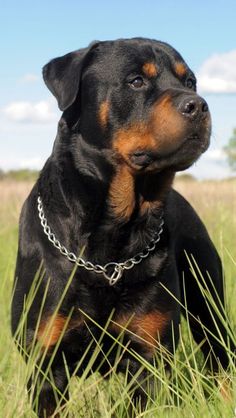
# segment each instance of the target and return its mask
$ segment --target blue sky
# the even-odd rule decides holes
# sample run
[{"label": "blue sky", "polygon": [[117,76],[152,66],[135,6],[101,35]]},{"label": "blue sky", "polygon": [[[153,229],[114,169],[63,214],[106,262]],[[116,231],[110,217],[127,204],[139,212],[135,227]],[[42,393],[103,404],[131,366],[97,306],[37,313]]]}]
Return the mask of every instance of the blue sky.
[{"label": "blue sky", "polygon": [[41,68],[50,59],[87,45],[93,40],[114,39],[124,37],[143,36],[162,40],[168,42],[176,48],[199,77],[200,92],[208,102],[212,113],[213,123],[213,132],[211,148],[207,153],[190,171],[198,177],[221,177],[229,174],[221,149],[227,141],[236,123],[236,31],[235,27],[236,1],[206,1],[201,0],[195,1],[148,0],[92,1],[77,1],[73,0],[61,1],[48,1],[42,0],[38,2],[10,0],[1,5],[0,19],[1,45],[0,90],[0,168],[8,169],[26,166],[40,168],[51,151],[56,131],[56,125],[60,114],[52,97],[43,82],[41,76]]}]

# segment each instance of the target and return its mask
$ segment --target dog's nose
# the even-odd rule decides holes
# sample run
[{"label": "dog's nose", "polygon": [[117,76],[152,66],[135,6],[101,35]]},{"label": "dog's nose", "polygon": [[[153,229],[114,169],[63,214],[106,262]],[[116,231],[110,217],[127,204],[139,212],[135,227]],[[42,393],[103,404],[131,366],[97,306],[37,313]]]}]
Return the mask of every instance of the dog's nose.
[{"label": "dog's nose", "polygon": [[198,117],[205,117],[208,115],[209,111],[208,105],[204,99],[200,97],[190,97],[186,98],[182,101],[181,102],[179,106],[179,110],[183,115],[192,119],[196,119]]}]

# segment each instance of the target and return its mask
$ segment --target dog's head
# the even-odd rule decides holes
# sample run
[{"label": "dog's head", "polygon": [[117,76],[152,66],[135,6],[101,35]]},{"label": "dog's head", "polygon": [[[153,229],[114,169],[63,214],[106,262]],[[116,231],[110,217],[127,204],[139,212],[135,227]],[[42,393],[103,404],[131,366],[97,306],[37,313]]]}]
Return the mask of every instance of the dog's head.
[{"label": "dog's head", "polygon": [[157,172],[167,168],[176,171],[182,170],[190,166],[208,148],[211,129],[211,120],[208,106],[204,99],[196,93],[196,80],[194,75],[177,51],[167,44],[159,41],[137,38],[138,39],[97,42],[85,49],[79,50],[53,60],[43,68],[43,74],[45,82],[57,99],[60,109],[64,111],[64,117],[71,126],[76,123],[78,128],[84,139],[95,147],[111,151],[114,160],[124,163],[135,174],[142,172]]}]

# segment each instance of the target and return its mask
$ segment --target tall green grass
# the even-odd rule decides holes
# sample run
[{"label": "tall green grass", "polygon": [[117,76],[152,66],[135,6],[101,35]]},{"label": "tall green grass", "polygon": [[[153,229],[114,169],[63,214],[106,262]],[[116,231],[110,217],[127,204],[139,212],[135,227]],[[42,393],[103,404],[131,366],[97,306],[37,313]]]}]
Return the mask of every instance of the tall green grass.
[{"label": "tall green grass", "polygon": [[[148,393],[148,403],[144,412],[136,406],[135,417],[169,417],[173,418],[206,417],[220,417],[231,418],[236,417],[236,378],[235,355],[226,347],[231,360],[229,370],[219,374],[218,380],[207,372],[200,349],[194,342],[189,328],[188,319],[182,321],[180,331],[180,341],[175,357],[160,348],[155,367],[146,362],[136,352],[131,353],[154,380],[154,394]],[[26,366],[13,341],[10,331],[10,305],[12,290],[15,259],[17,248],[17,221],[20,206],[30,186],[23,184],[21,189],[18,184],[0,182],[0,193],[3,198],[0,211],[0,370],[0,418],[35,417],[30,405],[26,390],[26,383],[40,354],[40,345],[36,340],[31,349],[30,358]],[[191,200],[205,222],[223,260],[226,274],[225,284],[226,288],[227,311],[233,331],[229,329],[233,339],[236,326],[236,306],[235,302],[236,278],[235,214],[236,196],[232,184],[219,183],[205,184],[192,183],[189,187],[189,183],[176,185]],[[62,417],[130,417],[129,405],[132,401],[130,391],[137,384],[135,375],[131,383],[127,383],[128,375],[121,376],[116,373],[116,364],[112,366],[107,380],[102,379],[98,371],[89,377],[89,372],[95,363],[97,354],[102,348],[102,336],[96,346],[87,368],[80,379],[71,375],[70,390],[71,398],[64,410],[58,404],[58,411]],[[130,347],[123,344],[123,329],[118,339],[113,341],[117,348],[117,363],[124,350],[132,351]],[[18,342],[24,352],[25,341],[24,320],[18,332]],[[189,254],[189,265],[196,277],[199,273],[195,262]],[[168,377],[163,362],[164,357],[170,364],[173,373]],[[34,293],[38,290],[36,285],[25,306],[26,314]],[[210,305],[215,309],[211,295],[203,289]],[[109,333],[108,325],[102,331],[102,335]],[[222,396],[223,388],[227,388],[227,396]],[[51,379],[50,373],[44,378]],[[35,373],[42,373],[39,369]],[[226,398],[230,393],[230,399]]]}]

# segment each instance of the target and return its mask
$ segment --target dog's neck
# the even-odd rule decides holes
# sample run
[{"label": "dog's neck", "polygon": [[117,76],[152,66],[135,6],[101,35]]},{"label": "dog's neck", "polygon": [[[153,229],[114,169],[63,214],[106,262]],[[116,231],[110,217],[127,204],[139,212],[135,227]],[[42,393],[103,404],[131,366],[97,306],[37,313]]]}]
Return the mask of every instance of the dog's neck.
[{"label": "dog's neck", "polygon": [[167,196],[173,181],[175,173],[167,170],[159,173],[149,173],[134,175],[130,170],[125,163],[118,167],[112,180],[108,193],[107,201],[110,208],[112,216],[120,222],[129,222],[132,217],[137,216],[142,217],[149,216],[154,212],[162,210]]},{"label": "dog's neck", "polygon": [[[100,225],[103,217],[106,225],[110,218],[111,225],[119,226],[130,223],[131,219],[136,219],[140,218],[143,221],[153,213],[158,214],[162,211],[167,196],[172,184],[175,173],[173,171],[167,170],[157,173],[139,173],[136,175],[132,172],[125,162],[114,164],[112,157],[106,150],[102,151],[97,149],[84,141],[81,135],[75,134],[73,137],[62,122],[59,126],[59,134],[54,146],[52,158],[56,153],[57,157],[55,160],[60,160],[61,167],[66,167],[67,173],[64,168],[61,169],[61,184],[63,189],[65,183],[69,191],[68,194],[66,189],[62,192],[66,195],[66,201],[72,198],[75,204],[77,199],[79,207],[83,203],[82,210],[83,214],[82,218],[86,225],[96,224],[97,221]],[[83,199],[79,198],[83,193]],[[73,208],[78,205],[72,204]]]}]

